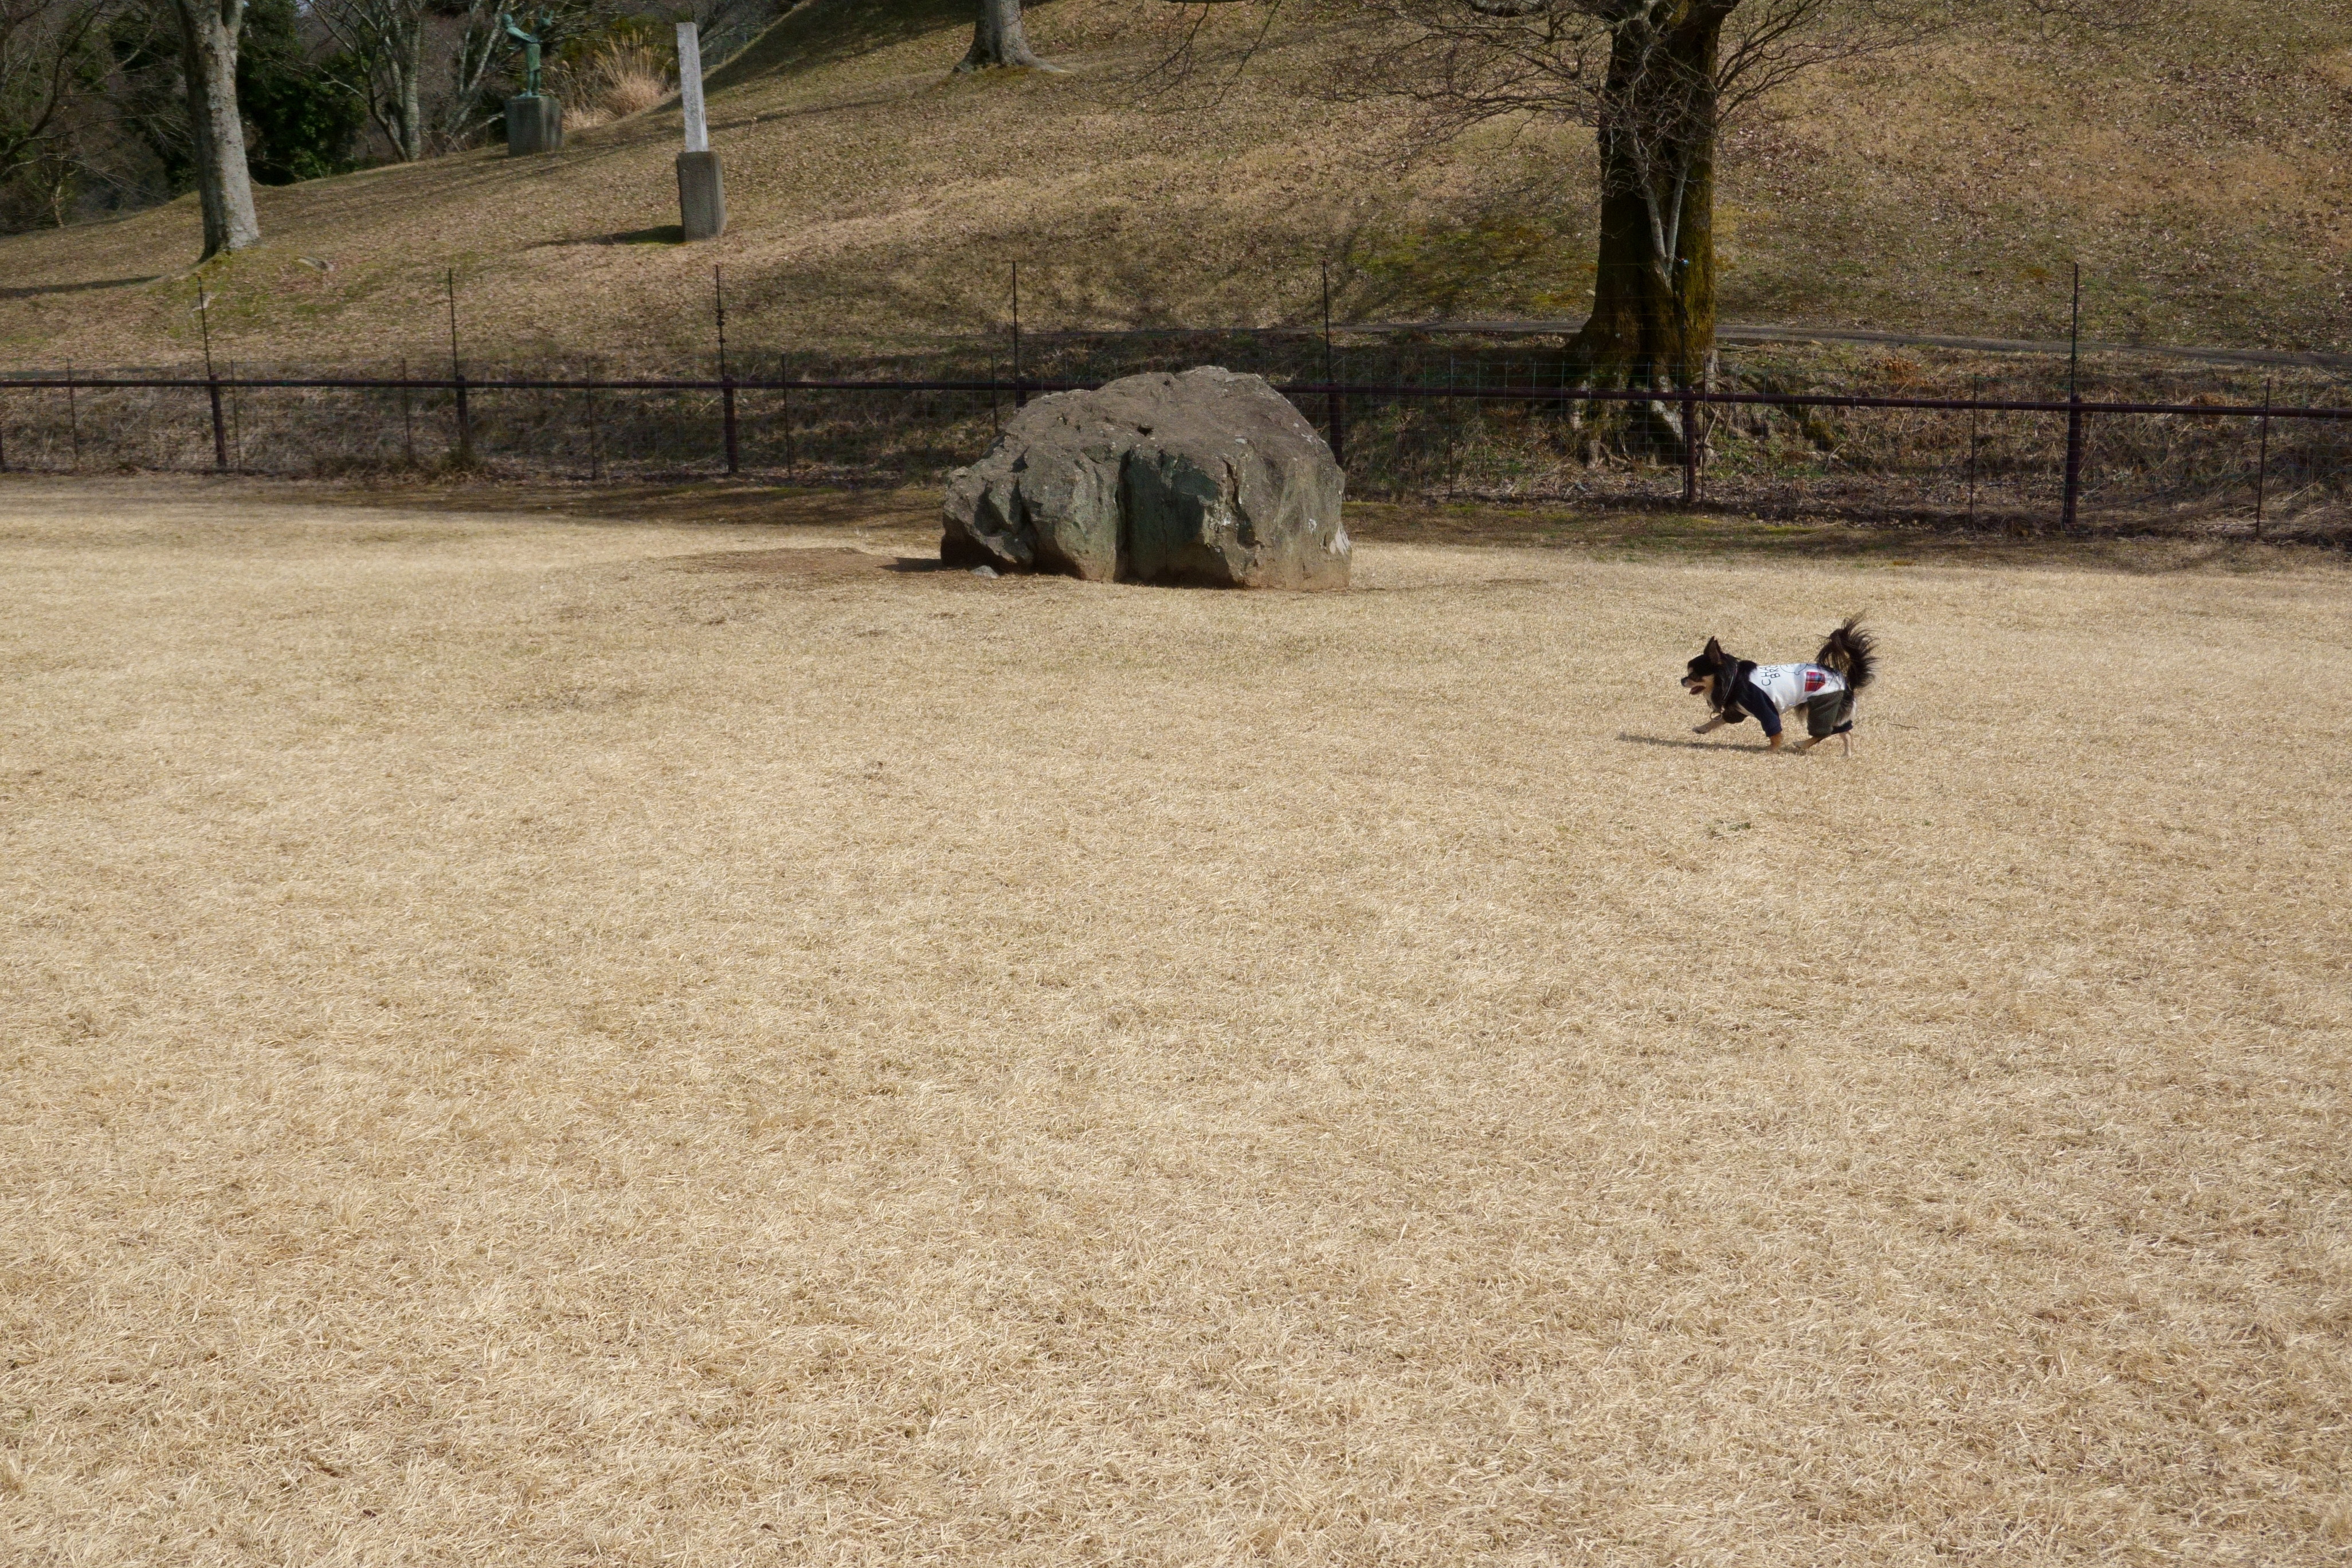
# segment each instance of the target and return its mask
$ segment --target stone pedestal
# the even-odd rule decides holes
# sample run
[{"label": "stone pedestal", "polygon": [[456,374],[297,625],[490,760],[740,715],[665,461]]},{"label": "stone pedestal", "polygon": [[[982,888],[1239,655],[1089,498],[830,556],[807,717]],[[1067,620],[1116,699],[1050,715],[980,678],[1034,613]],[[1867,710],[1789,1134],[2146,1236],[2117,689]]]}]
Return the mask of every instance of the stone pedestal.
[{"label": "stone pedestal", "polygon": [[506,122],[509,156],[522,156],[558,150],[562,144],[562,108],[559,100],[546,95],[520,95],[506,100]]},{"label": "stone pedestal", "polygon": [[681,153],[677,162],[683,237],[684,240],[692,241],[716,237],[723,232],[727,220],[719,155],[712,151]]}]

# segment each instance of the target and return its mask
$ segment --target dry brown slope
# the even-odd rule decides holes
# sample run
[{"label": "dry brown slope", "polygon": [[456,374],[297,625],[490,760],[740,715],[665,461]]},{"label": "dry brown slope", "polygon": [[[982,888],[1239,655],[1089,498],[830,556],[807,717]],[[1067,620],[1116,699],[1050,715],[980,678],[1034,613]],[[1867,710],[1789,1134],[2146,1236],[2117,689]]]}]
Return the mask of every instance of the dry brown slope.
[{"label": "dry brown slope", "polygon": [[[669,242],[676,114],[664,112],[585,134],[558,157],[514,163],[488,151],[263,193],[264,248],[206,270],[227,353],[316,360],[445,353],[440,278],[454,266],[475,352],[660,352],[706,341],[711,267],[727,267],[742,342],[890,342],[981,329],[1001,321],[1005,264],[1024,261],[1038,321],[1100,325],[1302,319],[1318,258],[1339,258],[1345,310],[1373,317],[1578,312],[1589,280],[1589,158],[1577,138],[1476,138],[1402,179],[1381,163],[1389,124],[1380,110],[1334,108],[1294,89],[1329,64],[1314,40],[1288,40],[1216,106],[1177,110],[1143,94],[1129,75],[1160,41],[1153,12],[1108,0],[1062,0],[1035,12],[1035,37],[1070,73],[1011,80],[950,78],[962,23],[951,5],[864,6],[853,50],[818,26],[840,6],[813,6],[717,75],[715,144],[728,156],[732,229],[723,241],[690,247]],[[2256,22],[2247,0],[2167,0],[2164,26],[2131,46],[2089,54],[1981,34],[1806,87],[1783,121],[1739,139],[1724,185],[1728,316],[2046,336],[2060,320],[2063,260],[2084,258],[2097,335],[2341,347],[2347,342],[2352,17]],[[15,284],[0,297],[0,332],[18,363],[143,363],[194,353],[194,209],[185,203],[100,226],[0,241]],[[2205,39],[2242,36],[2235,65],[2205,69]]]}]

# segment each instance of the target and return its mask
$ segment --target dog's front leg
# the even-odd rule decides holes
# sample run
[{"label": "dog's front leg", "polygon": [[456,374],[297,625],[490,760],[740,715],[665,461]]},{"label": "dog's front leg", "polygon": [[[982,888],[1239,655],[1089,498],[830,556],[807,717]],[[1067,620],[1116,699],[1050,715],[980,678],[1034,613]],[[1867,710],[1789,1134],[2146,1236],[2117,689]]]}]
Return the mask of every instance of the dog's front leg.
[{"label": "dog's front leg", "polygon": [[1693,733],[1702,735],[1708,734],[1725,726],[1728,721],[1719,713],[1701,725],[1695,728]]}]

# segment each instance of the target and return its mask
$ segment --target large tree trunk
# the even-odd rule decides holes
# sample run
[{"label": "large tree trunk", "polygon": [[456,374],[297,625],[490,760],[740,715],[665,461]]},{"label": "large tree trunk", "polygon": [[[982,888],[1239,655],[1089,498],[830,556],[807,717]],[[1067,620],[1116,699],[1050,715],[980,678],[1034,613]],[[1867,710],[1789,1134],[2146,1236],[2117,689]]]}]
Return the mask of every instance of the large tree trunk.
[{"label": "large tree trunk", "polygon": [[394,71],[398,96],[396,114],[400,128],[396,150],[403,161],[416,162],[425,157],[425,140],[420,86],[424,68],[425,22],[421,9],[409,13],[396,44]]},{"label": "large tree trunk", "polygon": [[1022,0],[979,0],[980,9],[971,45],[958,70],[970,71],[992,68],[1041,68],[1045,64],[1031,49],[1025,38],[1022,13]]},{"label": "large tree trunk", "polygon": [[180,24],[204,232],[203,259],[252,247],[261,238],[254,203],[236,87],[236,65],[245,0],[173,0],[173,11]]},{"label": "large tree trunk", "polygon": [[[1612,41],[1610,89],[1613,112],[1605,118],[1598,136],[1603,184],[1593,310],[1570,350],[1591,385],[1670,390],[1697,384],[1715,341],[1717,275],[1712,227],[1717,125],[1714,85],[1725,8],[1700,3],[1658,31],[1622,27]],[[1675,446],[1685,438],[1677,408],[1664,400],[1635,408],[1633,424]]]}]

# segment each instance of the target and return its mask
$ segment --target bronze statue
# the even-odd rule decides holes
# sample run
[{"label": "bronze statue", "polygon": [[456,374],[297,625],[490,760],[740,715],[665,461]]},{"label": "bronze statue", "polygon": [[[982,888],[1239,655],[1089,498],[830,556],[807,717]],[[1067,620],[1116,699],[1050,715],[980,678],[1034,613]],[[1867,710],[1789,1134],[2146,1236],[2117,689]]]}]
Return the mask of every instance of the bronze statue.
[{"label": "bronze statue", "polygon": [[524,31],[509,14],[501,12],[499,18],[506,33],[524,46],[525,71],[524,96],[537,97],[541,95],[541,39],[531,33]]}]

